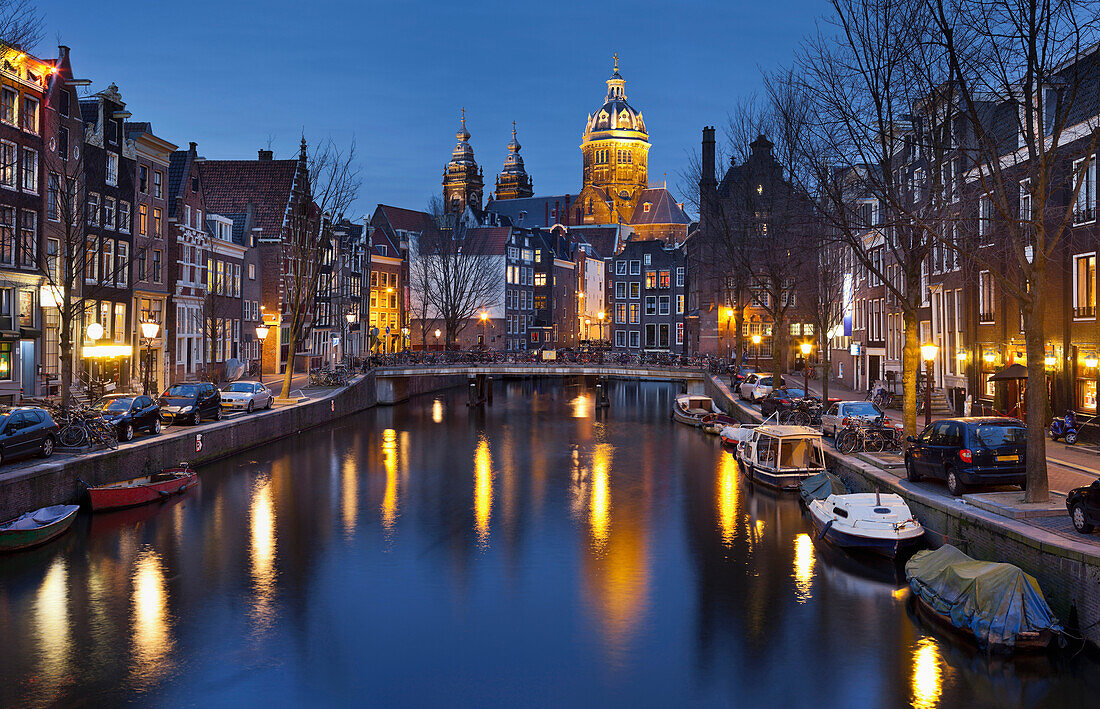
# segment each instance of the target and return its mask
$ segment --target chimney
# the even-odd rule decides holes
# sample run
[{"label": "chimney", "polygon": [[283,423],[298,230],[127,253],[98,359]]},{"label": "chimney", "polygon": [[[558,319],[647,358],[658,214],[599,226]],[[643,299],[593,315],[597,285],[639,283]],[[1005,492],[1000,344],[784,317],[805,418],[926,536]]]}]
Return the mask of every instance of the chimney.
[{"label": "chimney", "polygon": [[715,128],[711,126],[703,127],[702,138],[701,172],[699,185],[700,193],[700,219],[703,219],[703,214],[708,211],[711,198],[716,191],[717,187],[715,163]]},{"label": "chimney", "polygon": [[193,141],[190,141],[189,144],[191,153],[195,153],[197,148],[197,142]]},{"label": "chimney", "polygon": [[59,65],[68,59],[70,49],[68,46],[60,45],[58,47],[58,65]]},{"label": "chimney", "polygon": [[263,161],[271,161],[273,158],[273,151],[269,150],[261,149],[258,152],[258,160]]}]

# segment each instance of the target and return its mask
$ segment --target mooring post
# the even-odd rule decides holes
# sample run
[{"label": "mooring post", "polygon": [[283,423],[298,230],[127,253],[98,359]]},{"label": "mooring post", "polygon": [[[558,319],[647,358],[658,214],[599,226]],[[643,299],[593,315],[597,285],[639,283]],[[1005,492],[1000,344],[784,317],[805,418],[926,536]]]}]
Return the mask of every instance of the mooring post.
[{"label": "mooring post", "polygon": [[493,400],[493,377],[489,376],[486,376],[486,388],[487,386],[486,395],[487,403],[492,406]]},{"label": "mooring post", "polygon": [[474,407],[478,405],[478,382],[476,376],[470,376],[468,382],[468,396],[467,407]]}]

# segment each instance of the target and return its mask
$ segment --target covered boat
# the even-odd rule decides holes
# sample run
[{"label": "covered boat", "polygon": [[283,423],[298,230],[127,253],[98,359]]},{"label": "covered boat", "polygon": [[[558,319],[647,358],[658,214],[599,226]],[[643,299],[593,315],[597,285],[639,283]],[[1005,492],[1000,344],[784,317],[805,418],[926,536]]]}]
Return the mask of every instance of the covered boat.
[{"label": "covered boat", "polygon": [[899,495],[877,493],[831,494],[824,499],[811,500],[807,506],[818,537],[846,550],[871,552],[893,559],[904,549],[910,549],[920,543],[924,533],[923,527],[913,516],[905,502]]},{"label": "covered boat", "polygon": [[1000,652],[1033,651],[1047,648],[1055,634],[1063,630],[1049,607],[1035,578],[1011,564],[975,560],[950,544],[936,550],[917,552],[904,567],[920,615],[973,639],[979,646]]},{"label": "covered boat", "polygon": [[802,504],[807,505],[813,500],[823,500],[832,495],[846,495],[849,491],[841,479],[827,470],[801,481],[799,485],[799,493]]},{"label": "covered boat", "polygon": [[48,542],[66,532],[72,524],[79,509],[79,505],[55,505],[41,508],[32,512],[28,512],[13,520],[0,524],[0,552],[12,552],[37,546]]},{"label": "covered boat", "polygon": [[93,511],[98,511],[131,507],[146,504],[184,492],[198,483],[197,473],[184,463],[180,467],[167,469],[159,473],[130,479],[102,486],[89,486],[88,491]]},{"label": "covered boat", "polygon": [[801,481],[825,470],[825,458],[821,443],[821,431],[801,426],[763,424],[746,430],[746,434],[739,434],[736,452],[738,460],[749,477],[765,485],[785,490],[796,490]]},{"label": "covered boat", "polygon": [[711,415],[724,413],[716,405],[711,398],[703,395],[679,395],[674,401],[672,409],[673,418],[679,422],[698,427],[702,425],[704,418]]}]

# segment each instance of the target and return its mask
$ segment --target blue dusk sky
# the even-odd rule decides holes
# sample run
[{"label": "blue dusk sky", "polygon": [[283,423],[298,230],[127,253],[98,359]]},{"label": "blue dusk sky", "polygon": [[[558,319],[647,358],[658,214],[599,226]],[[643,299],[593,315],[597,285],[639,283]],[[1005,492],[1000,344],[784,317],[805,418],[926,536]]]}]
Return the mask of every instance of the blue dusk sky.
[{"label": "blue dusk sky", "polygon": [[136,121],[150,121],[157,134],[182,146],[196,140],[201,154],[211,158],[251,158],[270,142],[277,157],[292,157],[303,129],[308,139],[356,140],[365,179],[356,212],[369,213],[378,202],[420,209],[440,190],[441,174],[454,146],[461,107],[466,108],[476,159],[484,169],[487,195],[504,160],[513,119],[536,194],[578,193],[581,179],[580,142],[586,116],[602,104],[614,52],[618,52],[629,102],[645,116],[652,144],[649,162],[651,184],[666,179],[681,200],[680,176],[705,124],[723,126],[737,100],[760,89],[760,71],[789,62],[799,39],[812,30],[826,3],[800,0],[761,2],[656,2],[645,0],[611,5],[587,2],[340,2],[333,0],[138,2],[57,0],[38,4],[47,17],[46,37],[35,53],[55,57],[57,42],[70,46],[75,74],[93,81],[92,92],[116,82]]}]

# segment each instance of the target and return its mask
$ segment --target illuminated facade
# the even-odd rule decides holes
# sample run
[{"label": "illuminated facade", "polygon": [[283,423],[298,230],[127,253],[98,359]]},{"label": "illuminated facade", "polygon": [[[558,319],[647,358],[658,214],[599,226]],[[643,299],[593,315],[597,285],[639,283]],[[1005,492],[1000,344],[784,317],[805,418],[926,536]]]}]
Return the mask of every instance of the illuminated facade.
[{"label": "illuminated facade", "polygon": [[578,199],[584,224],[603,224],[626,223],[630,221],[638,205],[640,196],[648,187],[647,161],[650,142],[642,114],[626,102],[625,81],[618,71],[618,59],[616,54],[613,74],[607,81],[607,92],[604,105],[588,117],[581,145],[583,157],[583,187]]},{"label": "illuminated facade", "polygon": [[483,172],[478,168],[469,140],[471,136],[466,127],[465,109],[463,108],[460,127],[456,134],[458,142],[452,153],[452,158],[446,166],[442,183],[445,209],[452,214],[460,214],[468,204],[480,209],[482,205],[483,183]]},{"label": "illuminated facade", "polygon": [[495,199],[502,200],[533,197],[533,185],[530,177],[525,170],[523,160],[519,153],[521,148],[516,135],[515,121],[513,121],[512,137],[507,146],[509,153],[505,161],[502,172],[498,175],[496,182]]}]

